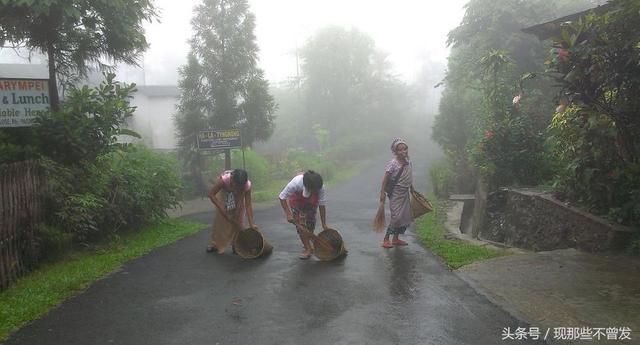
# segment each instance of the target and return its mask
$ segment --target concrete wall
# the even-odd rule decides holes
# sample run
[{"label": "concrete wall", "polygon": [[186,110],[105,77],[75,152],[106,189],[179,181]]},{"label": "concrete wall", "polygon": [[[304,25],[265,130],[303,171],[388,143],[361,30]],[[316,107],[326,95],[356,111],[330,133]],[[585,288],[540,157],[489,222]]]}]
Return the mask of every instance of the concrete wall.
[{"label": "concrete wall", "polygon": [[589,252],[613,251],[623,249],[628,242],[633,232],[637,230],[615,224],[603,219],[564,204],[554,199],[548,194],[542,192],[530,190],[513,190],[504,189],[487,194],[485,211],[475,210],[485,214],[482,216],[478,215],[476,228],[479,238],[502,243],[512,246],[537,251],[545,251],[564,248],[574,248]]},{"label": "concrete wall", "polygon": [[485,182],[483,178],[479,177],[476,182],[474,207],[472,217],[471,223],[472,223],[471,229],[473,238],[479,238],[479,230],[484,226],[486,209],[486,205],[488,194],[488,190],[489,186]]}]

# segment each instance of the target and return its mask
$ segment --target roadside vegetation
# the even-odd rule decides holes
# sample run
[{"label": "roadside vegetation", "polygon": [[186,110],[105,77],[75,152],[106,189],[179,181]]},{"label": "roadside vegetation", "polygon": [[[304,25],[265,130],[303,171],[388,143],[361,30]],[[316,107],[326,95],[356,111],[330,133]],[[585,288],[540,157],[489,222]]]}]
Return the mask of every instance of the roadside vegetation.
[{"label": "roadside vegetation", "polygon": [[[258,64],[255,19],[246,0],[226,1],[227,12],[214,1],[205,1],[195,13],[191,50],[186,64],[180,70],[180,97],[175,119],[179,141],[177,153],[162,154],[132,141],[141,136],[126,127],[137,109],[130,104],[136,85],[117,82],[115,74],[107,73],[97,87],[82,86],[83,77],[105,57],[114,62],[135,63],[148,46],[141,24],[158,17],[151,1],[102,2],[97,8],[78,1],[0,1],[0,43],[14,43],[48,56],[52,112],[39,114],[32,127],[0,128],[0,162],[7,164],[29,160],[37,162],[48,184],[41,193],[46,211],[30,246],[39,254],[27,266],[33,272],[0,294],[0,338],[131,259],[197,231],[202,225],[167,220],[166,210],[177,206],[186,197],[205,195],[209,181],[222,171],[225,163],[220,156],[206,156],[196,147],[198,131],[209,128],[235,128],[241,131],[245,151],[232,151],[232,168],[246,167],[253,182],[255,201],[272,199],[298,170],[316,169],[330,185],[356,173],[362,160],[380,154],[393,136],[406,134],[411,143],[430,134],[431,126],[422,122],[428,115],[423,102],[434,98],[433,84],[444,86],[432,135],[447,157],[429,171],[436,195],[433,212],[418,221],[418,232],[428,246],[453,268],[505,253],[448,239],[444,227],[444,201],[450,193],[472,193],[479,178],[487,180],[492,191],[503,186],[552,185],[558,196],[625,225],[640,226],[640,103],[636,94],[640,83],[639,62],[640,32],[632,25],[640,20],[640,4],[636,1],[610,0],[613,11],[564,25],[560,35],[543,42],[521,29],[593,6],[589,0],[469,0],[462,23],[448,34],[451,50],[445,78],[427,79],[430,73],[424,65],[420,85],[407,85],[397,77],[371,36],[354,28],[328,27],[317,32],[300,48],[300,75],[286,84],[270,86]],[[637,234],[628,250],[640,253],[640,239]],[[80,47],[69,46],[66,37],[76,37]],[[58,100],[57,85],[64,86],[64,100]],[[104,43],[103,37],[118,38]]]},{"label": "roadside vegetation", "polygon": [[416,223],[416,231],[422,241],[432,252],[441,257],[450,268],[456,269],[474,262],[502,256],[508,253],[504,250],[489,248],[468,243],[461,240],[448,238],[445,226],[446,216],[446,201],[439,199],[435,195],[430,195],[429,199],[433,206],[434,210],[418,219]]},{"label": "roadside vegetation", "polygon": [[[308,152],[301,149],[292,149],[280,154],[271,154],[261,155],[251,149],[245,149],[244,158],[241,149],[231,151],[231,166],[240,168],[245,167],[252,183],[252,201],[258,201],[273,200],[297,172],[307,170],[313,170],[321,174],[327,186],[340,182],[358,173],[364,160],[342,163],[332,160],[323,152]],[[210,159],[209,170],[212,179],[220,172],[224,170],[224,157],[220,155]]]},{"label": "roadside vegetation", "polygon": [[[433,138],[444,149],[446,162],[439,164],[431,175],[437,185],[435,189],[440,195],[473,193],[479,178],[486,183],[490,192],[502,187],[535,186],[551,186],[556,198],[623,225],[634,227],[640,226],[640,116],[640,103],[634,93],[640,82],[639,72],[626,66],[638,66],[638,44],[640,36],[628,23],[640,21],[639,2],[619,0],[608,1],[607,10],[600,13],[591,12],[578,19],[559,24],[553,35],[537,37],[521,30],[573,13],[593,7],[593,2],[582,0],[533,0],[525,2],[506,0],[470,0],[466,6],[466,12],[460,25],[448,33],[448,42],[451,47],[440,110],[435,119]],[[639,252],[639,234],[629,244],[629,252]],[[446,179],[442,177],[443,166],[454,175]]]},{"label": "roadside vegetation", "polygon": [[172,219],[156,223],[146,227],[136,232],[128,233],[108,241],[104,241],[85,249],[67,252],[55,261],[43,264],[39,268],[23,278],[10,288],[0,293],[0,341],[6,339],[9,334],[27,323],[40,317],[69,297],[84,290],[93,282],[112,273],[128,261],[146,254],[152,250],[174,242],[203,228],[202,224]]}]

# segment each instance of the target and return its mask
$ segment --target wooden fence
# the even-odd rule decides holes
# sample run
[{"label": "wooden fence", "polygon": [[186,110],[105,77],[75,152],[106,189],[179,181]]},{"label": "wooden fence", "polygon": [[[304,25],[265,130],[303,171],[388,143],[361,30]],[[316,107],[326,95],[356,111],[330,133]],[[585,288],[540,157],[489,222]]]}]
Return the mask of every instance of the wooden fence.
[{"label": "wooden fence", "polygon": [[38,256],[37,233],[37,224],[42,220],[44,208],[43,203],[45,180],[39,165],[33,160],[8,164],[0,164],[0,290],[5,289],[32,266],[37,260]]}]

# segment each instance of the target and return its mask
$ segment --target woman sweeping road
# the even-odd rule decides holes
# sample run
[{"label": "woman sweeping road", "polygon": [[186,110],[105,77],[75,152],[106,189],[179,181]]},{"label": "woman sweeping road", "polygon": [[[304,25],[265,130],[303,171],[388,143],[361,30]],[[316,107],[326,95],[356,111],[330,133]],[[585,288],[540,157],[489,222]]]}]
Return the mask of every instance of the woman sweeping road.
[{"label": "woman sweeping road", "polygon": [[[329,229],[326,223],[326,203],[325,192],[321,175],[311,170],[296,175],[284,188],[279,196],[280,203],[288,222],[304,226],[306,230],[313,232],[316,224],[316,210],[320,209],[320,219],[323,230]],[[303,253],[298,257],[301,259],[309,259],[313,251],[309,236],[297,228],[297,230],[304,248]]]},{"label": "woman sweeping road", "polygon": [[211,252],[215,251],[220,254],[224,253],[225,249],[233,240],[236,230],[243,228],[243,220],[245,212],[250,227],[255,229],[251,197],[251,182],[248,178],[247,172],[241,169],[224,171],[217,179],[215,183],[209,191],[208,196],[217,209],[216,215],[214,221],[211,241],[207,248],[207,252]]},{"label": "woman sweeping road", "polygon": [[380,193],[380,203],[383,205],[387,196],[389,199],[389,207],[391,215],[391,219],[383,240],[382,247],[387,248],[391,248],[394,246],[403,246],[409,244],[399,238],[406,230],[413,220],[411,209],[410,192],[412,188],[412,165],[408,157],[408,146],[404,140],[400,138],[396,138],[392,141],[391,150],[395,157],[390,161],[386,165]]}]

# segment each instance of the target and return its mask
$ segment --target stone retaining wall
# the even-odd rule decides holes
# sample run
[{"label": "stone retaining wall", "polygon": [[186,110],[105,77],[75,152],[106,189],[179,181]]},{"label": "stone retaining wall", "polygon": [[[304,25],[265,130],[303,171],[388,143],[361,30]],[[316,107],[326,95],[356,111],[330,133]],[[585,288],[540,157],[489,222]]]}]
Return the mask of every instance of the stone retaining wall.
[{"label": "stone retaining wall", "polygon": [[504,189],[488,195],[486,201],[486,210],[478,230],[478,237],[516,247],[537,251],[545,251],[557,249],[574,248],[589,252],[599,252],[620,250],[624,248],[635,230],[630,228],[615,224],[557,201],[548,194],[539,191]]}]

